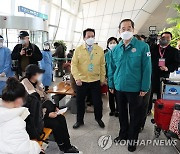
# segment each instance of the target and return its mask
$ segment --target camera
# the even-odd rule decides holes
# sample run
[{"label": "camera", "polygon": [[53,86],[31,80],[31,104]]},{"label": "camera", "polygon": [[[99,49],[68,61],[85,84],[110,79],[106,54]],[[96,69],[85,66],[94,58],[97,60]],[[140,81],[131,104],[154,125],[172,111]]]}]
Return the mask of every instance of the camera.
[{"label": "camera", "polygon": [[156,45],[158,40],[158,36],[156,32],[156,26],[149,26],[149,32],[150,34],[146,40],[146,43],[148,43],[150,47],[150,49],[155,45]]},{"label": "camera", "polygon": [[33,52],[34,51],[30,48],[26,48],[22,49],[24,50],[26,55],[29,56],[31,56]]}]

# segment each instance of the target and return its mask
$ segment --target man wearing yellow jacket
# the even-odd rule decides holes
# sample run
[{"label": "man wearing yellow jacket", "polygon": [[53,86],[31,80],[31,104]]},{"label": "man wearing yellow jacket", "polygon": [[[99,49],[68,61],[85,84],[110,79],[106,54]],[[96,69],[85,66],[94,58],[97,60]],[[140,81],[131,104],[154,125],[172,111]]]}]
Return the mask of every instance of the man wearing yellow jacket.
[{"label": "man wearing yellow jacket", "polygon": [[77,120],[73,127],[75,129],[79,127],[84,124],[85,102],[85,98],[89,92],[90,93],[91,93],[94,106],[94,109],[95,119],[101,128],[104,128],[105,126],[102,120],[102,107],[101,90],[100,85],[105,83],[105,65],[104,52],[102,48],[97,45],[94,44],[95,38],[95,30],[89,28],[83,31],[83,36],[85,43],[76,49],[72,59],[72,65],[71,70],[72,74],[75,79],[77,87],[77,95],[76,99],[77,103]]}]

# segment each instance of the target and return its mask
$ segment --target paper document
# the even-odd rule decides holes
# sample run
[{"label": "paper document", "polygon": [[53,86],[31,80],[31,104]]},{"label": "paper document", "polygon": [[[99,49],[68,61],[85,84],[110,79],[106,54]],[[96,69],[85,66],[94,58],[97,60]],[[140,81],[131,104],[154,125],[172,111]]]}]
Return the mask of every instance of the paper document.
[{"label": "paper document", "polygon": [[60,109],[57,113],[58,115],[63,114],[67,111],[67,106],[66,108]]}]

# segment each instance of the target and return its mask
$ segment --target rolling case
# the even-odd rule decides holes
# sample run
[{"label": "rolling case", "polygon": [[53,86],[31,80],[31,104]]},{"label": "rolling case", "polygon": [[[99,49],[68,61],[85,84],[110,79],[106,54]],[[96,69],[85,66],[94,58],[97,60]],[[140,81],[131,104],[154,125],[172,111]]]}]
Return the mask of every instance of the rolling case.
[{"label": "rolling case", "polygon": [[171,119],[173,113],[174,107],[176,103],[180,103],[180,99],[179,101],[175,100],[169,100],[159,99],[155,102],[154,113],[154,121],[158,128],[163,129],[161,130],[168,131],[169,129],[169,127]]}]

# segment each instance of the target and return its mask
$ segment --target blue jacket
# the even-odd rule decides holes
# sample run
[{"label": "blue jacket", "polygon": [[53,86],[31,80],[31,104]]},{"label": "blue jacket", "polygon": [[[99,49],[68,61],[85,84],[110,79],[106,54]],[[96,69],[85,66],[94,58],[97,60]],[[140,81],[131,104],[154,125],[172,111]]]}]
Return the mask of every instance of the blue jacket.
[{"label": "blue jacket", "polygon": [[43,69],[45,70],[45,74],[44,72],[42,79],[42,82],[44,86],[50,86],[52,82],[53,67],[52,64],[52,56],[51,51],[42,51],[43,58],[40,62],[40,66],[42,70]]},{"label": "blue jacket", "polygon": [[114,88],[119,91],[132,92],[137,92],[142,91],[146,92],[150,89],[151,79],[151,57],[150,50],[148,44],[145,43],[133,37],[131,41],[127,47],[126,48],[122,40],[111,52],[110,55],[110,64],[108,67],[108,83],[109,87],[113,89]]},{"label": "blue jacket", "polygon": [[[11,53],[10,49],[6,47],[2,47],[1,49],[0,47],[0,74],[4,72],[6,75],[6,77],[10,77],[14,75],[12,70],[11,69],[12,62],[11,57]],[[0,95],[2,95],[2,91],[6,84],[6,82],[2,81],[0,81]]]}]

